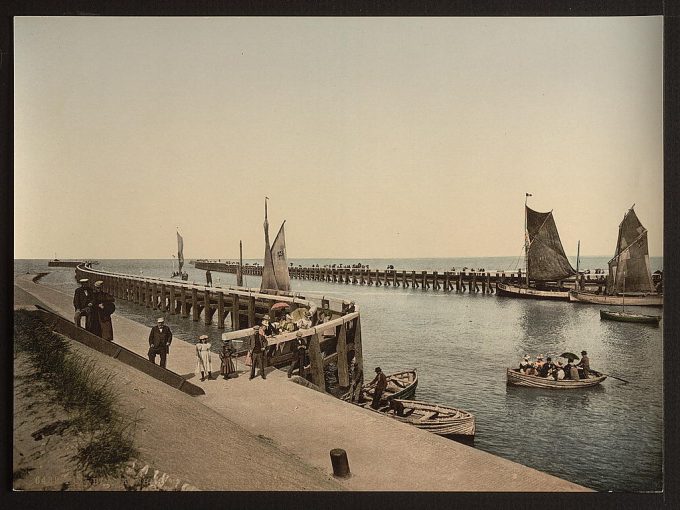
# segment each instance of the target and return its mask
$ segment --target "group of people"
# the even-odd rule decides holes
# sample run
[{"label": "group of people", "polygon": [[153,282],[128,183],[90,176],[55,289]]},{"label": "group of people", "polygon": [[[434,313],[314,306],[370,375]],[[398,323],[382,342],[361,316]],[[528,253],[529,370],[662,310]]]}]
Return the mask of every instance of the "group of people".
[{"label": "group of people", "polygon": [[80,286],[74,292],[73,304],[75,310],[74,321],[77,326],[82,328],[82,319],[85,318],[85,329],[88,331],[109,341],[113,341],[113,330],[111,316],[115,310],[115,301],[114,297],[103,290],[103,281],[98,279],[91,288],[88,278],[83,278],[79,280]]},{"label": "group of people", "polygon": [[527,354],[519,364],[519,372],[526,375],[531,375],[558,380],[576,380],[589,378],[590,374],[590,365],[588,356],[586,351],[581,351],[581,359],[577,364],[573,364],[574,359],[568,358],[567,364],[563,364],[558,360],[553,362],[552,358],[549,356],[544,360],[543,355],[537,355],[535,361],[531,361],[530,356]]}]

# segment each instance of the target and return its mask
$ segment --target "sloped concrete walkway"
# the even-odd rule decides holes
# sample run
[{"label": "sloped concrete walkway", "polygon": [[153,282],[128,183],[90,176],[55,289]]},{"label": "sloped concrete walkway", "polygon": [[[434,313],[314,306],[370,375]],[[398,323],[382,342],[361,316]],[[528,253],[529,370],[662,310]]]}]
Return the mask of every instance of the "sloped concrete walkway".
[{"label": "sloped concrete walkway", "polygon": [[[221,378],[202,382],[193,377],[192,382],[202,385],[206,394],[195,399],[253,434],[266,438],[285,451],[291,452],[311,466],[332,474],[329,452],[334,448],[346,449],[352,476],[338,481],[348,490],[369,491],[590,491],[584,487],[418,429],[296,384],[288,380],[284,372],[269,367],[266,381],[258,377],[249,382],[242,358],[238,362],[240,377],[226,381]],[[72,320],[73,312],[71,296],[32,281],[32,275],[22,275],[14,281],[18,299],[27,299],[23,291],[56,312]],[[149,327],[115,314],[113,318],[115,342],[143,356],[148,350]],[[167,368],[185,376],[193,376],[195,365],[195,349],[193,345],[179,340],[173,340]],[[218,369],[219,359],[214,355],[213,368]],[[148,311],[150,324],[157,312]],[[256,460],[266,464],[267,458]]]}]

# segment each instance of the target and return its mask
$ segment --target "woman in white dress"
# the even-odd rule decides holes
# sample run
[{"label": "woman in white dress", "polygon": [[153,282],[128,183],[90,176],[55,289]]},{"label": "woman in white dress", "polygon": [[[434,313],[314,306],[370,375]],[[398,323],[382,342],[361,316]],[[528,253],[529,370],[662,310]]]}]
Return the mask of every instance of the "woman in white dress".
[{"label": "woman in white dress", "polygon": [[208,338],[207,334],[199,337],[199,343],[196,344],[196,353],[197,359],[195,372],[197,376],[200,371],[201,377],[201,381],[204,381],[207,373],[207,378],[211,380],[211,373],[212,369],[211,362],[211,351],[210,353],[211,344],[207,342]]}]

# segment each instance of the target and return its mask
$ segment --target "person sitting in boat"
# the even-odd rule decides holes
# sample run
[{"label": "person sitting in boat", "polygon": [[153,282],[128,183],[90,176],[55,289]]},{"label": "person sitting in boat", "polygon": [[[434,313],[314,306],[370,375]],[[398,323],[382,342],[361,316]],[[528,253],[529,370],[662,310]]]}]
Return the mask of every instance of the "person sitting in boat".
[{"label": "person sitting in boat", "polygon": [[525,356],[521,362],[520,360],[519,369],[520,373],[525,374],[527,374],[528,369],[531,368],[530,358],[529,355],[525,355]]},{"label": "person sitting in boat", "polygon": [[544,359],[542,354],[540,354],[536,356],[536,360],[533,364],[533,369],[529,375],[539,375],[541,370],[544,365],[545,364]]},{"label": "person sitting in boat", "polygon": [[565,379],[570,380],[571,378],[571,369],[574,368],[572,361],[574,360],[568,359],[566,364],[563,366],[563,370],[565,375]]},{"label": "person sitting in boat", "polygon": [[397,416],[403,417],[404,415],[404,407],[403,403],[400,402],[392,397],[390,397],[386,400],[388,400],[389,407],[392,412]]},{"label": "person sitting in boat", "polygon": [[577,365],[580,369],[579,374],[580,378],[585,379],[589,378],[590,370],[589,359],[585,350],[581,352],[581,360]]},{"label": "person sitting in boat", "polygon": [[263,329],[264,327],[264,332],[265,336],[274,336],[278,334],[278,328],[274,325],[277,323],[271,323],[269,315],[263,315],[262,324]]},{"label": "person sitting in boat", "polygon": [[547,377],[551,372],[554,366],[551,357],[547,357],[547,358],[546,362],[541,365],[540,369],[538,369],[538,375],[541,377]]},{"label": "person sitting in boat", "polygon": [[565,379],[565,373],[562,365],[560,361],[556,361],[554,365],[553,366],[552,372],[552,376],[556,381]]}]

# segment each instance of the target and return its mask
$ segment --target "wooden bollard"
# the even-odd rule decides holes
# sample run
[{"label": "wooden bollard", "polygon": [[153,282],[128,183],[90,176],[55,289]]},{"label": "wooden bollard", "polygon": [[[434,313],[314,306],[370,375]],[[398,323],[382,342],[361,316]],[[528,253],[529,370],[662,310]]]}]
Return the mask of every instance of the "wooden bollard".
[{"label": "wooden bollard", "polygon": [[344,478],[350,476],[350,470],[347,457],[346,451],[342,449],[337,448],[331,450],[330,453],[331,461],[333,469],[334,476],[340,477]]}]

